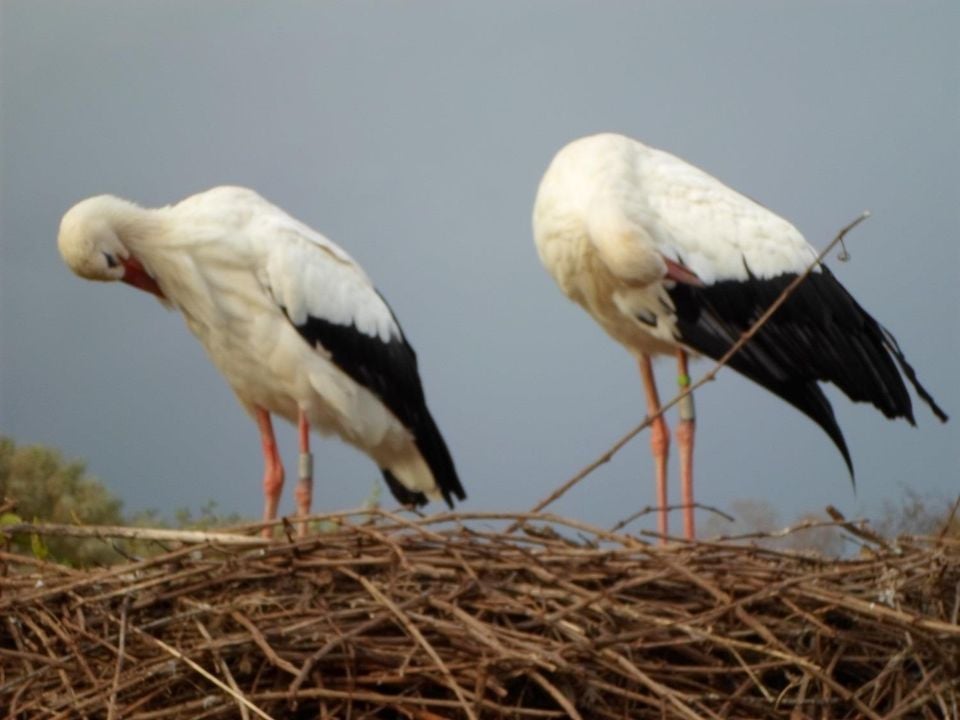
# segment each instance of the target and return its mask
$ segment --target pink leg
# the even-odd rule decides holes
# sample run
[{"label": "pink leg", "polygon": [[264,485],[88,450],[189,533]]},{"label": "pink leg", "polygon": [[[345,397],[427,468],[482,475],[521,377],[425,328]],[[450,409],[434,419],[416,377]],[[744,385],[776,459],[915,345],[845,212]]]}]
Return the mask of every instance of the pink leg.
[{"label": "pink leg", "polygon": [[[668,532],[668,522],[667,461],[670,439],[669,429],[662,415],[657,415],[651,424],[651,448],[655,463],[656,473],[658,516],[658,530],[661,540],[661,544],[665,544]],[[651,362],[647,355],[641,355],[638,362],[645,391],[648,417],[652,417],[660,411],[660,404]]]},{"label": "pink leg", "polygon": [[[261,407],[255,407],[255,417],[260,434],[265,464],[263,481],[265,498],[265,506],[263,520],[269,522],[276,518],[279,500],[284,481],[284,469],[278,453],[276,442],[269,413]],[[262,533],[264,537],[272,537],[272,528],[263,528]]]},{"label": "pink leg", "polygon": [[[695,427],[695,412],[692,394],[688,394],[679,402],[679,412],[680,420],[676,428],[676,436],[678,443],[680,458],[681,490],[682,503],[684,507],[684,532],[687,539],[692,541],[695,537],[693,480],[693,454]],[[678,369],[678,383],[681,390],[685,390],[690,384],[687,363],[687,352],[678,349],[677,353]]]},{"label": "pink leg", "polygon": [[[309,438],[310,427],[304,411],[301,409],[298,416],[298,427],[300,455],[298,484],[296,494],[298,515],[302,518],[307,517],[310,513],[312,501],[313,481],[313,459],[310,451]],[[301,538],[307,534],[307,520],[301,520],[298,526],[298,534]]]}]

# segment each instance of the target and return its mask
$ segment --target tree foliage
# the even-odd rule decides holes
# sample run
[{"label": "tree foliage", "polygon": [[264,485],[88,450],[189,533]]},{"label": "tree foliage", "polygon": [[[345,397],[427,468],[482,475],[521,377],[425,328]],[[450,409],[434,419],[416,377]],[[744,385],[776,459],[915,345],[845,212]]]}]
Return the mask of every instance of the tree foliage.
[{"label": "tree foliage", "polygon": [[[740,499],[732,502],[729,509],[733,523],[714,514],[706,523],[706,536],[720,536],[731,537],[756,535],[760,537],[749,537],[750,541],[768,547],[804,552],[812,552],[828,557],[840,556],[845,548],[841,533],[835,527],[818,524],[830,521],[826,513],[807,512],[788,522],[784,522],[776,508],[766,501],[754,499]],[[812,526],[780,537],[762,537],[788,527],[796,527],[804,524]]]},{"label": "tree foliage", "polygon": [[[18,445],[11,439],[0,435],[0,503],[11,503],[12,507],[0,522],[41,522],[84,525],[122,525],[146,527],[171,527],[202,530],[244,523],[245,519],[235,514],[223,516],[216,513],[216,502],[210,501],[196,513],[186,508],[176,510],[171,521],[155,510],[146,510],[125,517],[122,512],[122,503],[97,479],[87,474],[85,462],[66,461],[58,451],[38,445]],[[118,562],[128,557],[149,555],[166,549],[156,543],[120,541],[110,542],[94,538],[84,539],[61,537],[20,536],[14,539],[13,548],[21,552],[75,566],[104,565]]]},{"label": "tree foliage", "polygon": [[[73,523],[87,525],[119,524],[123,522],[121,511],[122,503],[97,480],[87,474],[85,463],[77,461],[66,462],[59,452],[39,445],[17,446],[11,439],[0,436],[0,498],[14,502],[12,512],[23,521],[33,522]],[[15,540],[15,548],[41,555],[44,549],[52,559],[74,565],[100,564],[116,561],[116,553],[102,541],[95,539],[85,539],[51,537],[43,538],[40,546],[37,539],[19,538]]]},{"label": "tree foliage", "polygon": [[960,496],[955,499],[951,499],[940,496],[925,496],[910,487],[904,486],[900,502],[885,501],[882,514],[875,524],[877,530],[886,537],[894,538],[900,535],[942,535],[952,537],[960,537],[960,510],[957,506]]},{"label": "tree foliage", "polygon": [[[728,511],[734,519],[732,523],[718,515],[711,516],[705,524],[705,537],[739,537],[769,547],[816,553],[828,557],[838,556],[850,549],[842,530],[835,526],[821,524],[832,522],[826,512],[806,512],[784,522],[778,510],[765,500],[741,499],[732,502]],[[891,541],[902,535],[960,537],[960,497],[952,501],[941,496],[924,495],[909,487],[905,487],[900,498],[884,502],[879,516],[868,518],[872,529],[879,535]],[[788,527],[795,528],[805,524],[810,526],[779,537],[762,537]]]}]

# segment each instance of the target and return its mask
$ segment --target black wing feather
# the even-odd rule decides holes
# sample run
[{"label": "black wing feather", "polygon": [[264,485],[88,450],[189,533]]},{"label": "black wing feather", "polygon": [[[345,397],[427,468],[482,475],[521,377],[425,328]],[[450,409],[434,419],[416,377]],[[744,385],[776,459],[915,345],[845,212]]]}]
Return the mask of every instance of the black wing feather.
[{"label": "black wing feather", "polygon": [[[859,305],[825,266],[821,272],[810,274],[742,350],[738,351],[728,363],[731,367],[793,405],[821,426],[839,449],[853,478],[853,466],[847,446],[830,404],[817,383],[821,381],[834,383],[853,401],[873,403],[887,418],[904,418],[914,425],[911,400],[903,379],[904,375],[941,421],[948,418],[918,380],[892,335]],[[794,273],[766,279],[751,277],[745,281],[722,281],[698,287],[678,283],[668,291],[676,307],[678,332],[683,343],[712,358],[720,359],[796,277]]]},{"label": "black wing feather", "polygon": [[[309,314],[303,324],[292,323],[302,337],[313,347],[320,346],[329,353],[333,362],[351,378],[374,394],[412,434],[416,445],[432,473],[443,497],[449,506],[453,506],[453,496],[460,500],[465,499],[465,492],[458,477],[452,457],[440,432],[428,410],[418,370],[415,352],[402,333],[388,342],[361,332],[353,325],[341,325]],[[424,493],[407,489],[386,468],[381,468],[387,485],[400,503],[411,505],[424,505],[428,501]]]}]

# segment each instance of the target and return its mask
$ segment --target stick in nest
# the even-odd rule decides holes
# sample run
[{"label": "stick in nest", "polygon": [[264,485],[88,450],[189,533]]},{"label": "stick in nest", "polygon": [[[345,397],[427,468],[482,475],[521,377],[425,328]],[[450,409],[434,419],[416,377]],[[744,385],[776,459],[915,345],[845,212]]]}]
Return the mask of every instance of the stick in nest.
[{"label": "stick in nest", "polygon": [[183,662],[196,672],[235,700],[248,708],[265,720],[275,720],[272,716],[265,712],[239,692],[230,687],[190,658],[172,646],[142,630],[134,625],[129,625],[130,629],[134,631],[149,642],[155,645],[178,660]]},{"label": "stick in nest", "polygon": [[127,617],[130,601],[130,596],[126,595],[122,603],[116,665],[108,708],[108,720],[114,720],[116,717],[116,703],[120,677],[125,649]]}]

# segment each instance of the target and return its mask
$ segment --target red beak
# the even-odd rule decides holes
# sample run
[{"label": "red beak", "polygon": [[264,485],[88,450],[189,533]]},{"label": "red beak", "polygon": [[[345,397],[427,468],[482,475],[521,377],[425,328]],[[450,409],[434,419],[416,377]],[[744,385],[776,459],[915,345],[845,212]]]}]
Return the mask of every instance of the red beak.
[{"label": "red beak", "polygon": [[683,265],[666,257],[661,256],[667,268],[666,278],[682,284],[690,285],[696,287],[701,287],[705,285],[700,278],[692,271]]},{"label": "red beak", "polygon": [[122,281],[132,286],[155,295],[159,298],[166,299],[165,296],[157,283],[146,271],[140,261],[132,256],[122,261],[125,271]]}]

